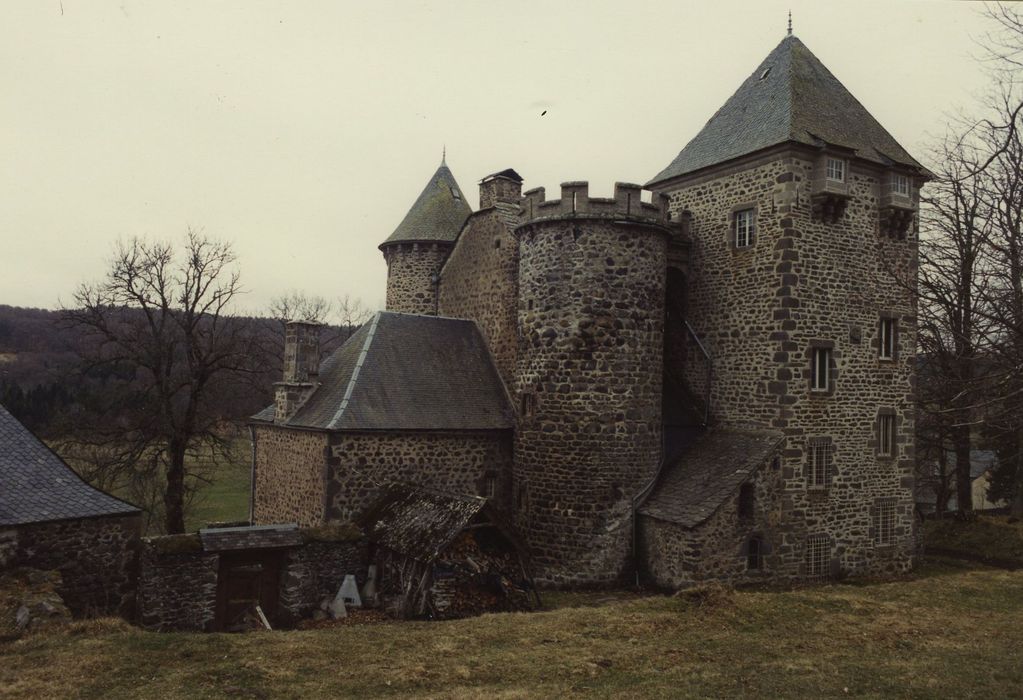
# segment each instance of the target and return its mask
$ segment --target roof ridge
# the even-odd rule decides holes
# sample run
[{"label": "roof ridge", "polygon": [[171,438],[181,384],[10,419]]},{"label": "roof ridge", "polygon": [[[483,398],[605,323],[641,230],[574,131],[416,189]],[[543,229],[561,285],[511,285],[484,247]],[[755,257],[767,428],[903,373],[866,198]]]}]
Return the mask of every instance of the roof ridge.
[{"label": "roof ridge", "polygon": [[367,332],[367,336],[353,370],[344,395],[336,413],[328,424],[328,429],[336,429],[348,405],[363,364],[365,360],[374,337],[378,322],[382,315],[382,312],[378,311],[374,316],[369,328]]}]

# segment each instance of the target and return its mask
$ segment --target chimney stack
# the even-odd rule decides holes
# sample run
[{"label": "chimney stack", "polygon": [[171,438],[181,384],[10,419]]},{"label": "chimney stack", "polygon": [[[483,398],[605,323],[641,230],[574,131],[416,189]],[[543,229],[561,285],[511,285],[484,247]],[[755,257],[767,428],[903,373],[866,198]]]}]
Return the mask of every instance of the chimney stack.
[{"label": "chimney stack", "polygon": [[286,323],[283,364],[283,380],[275,384],[275,423],[284,423],[291,419],[309,397],[318,385],[317,381],[319,366],[319,339],[320,323],[307,321],[290,321]]},{"label": "chimney stack", "polygon": [[506,170],[486,176],[480,183],[480,202],[479,206],[481,210],[495,206],[499,202],[518,204],[522,196],[521,192],[523,179],[511,168]]}]

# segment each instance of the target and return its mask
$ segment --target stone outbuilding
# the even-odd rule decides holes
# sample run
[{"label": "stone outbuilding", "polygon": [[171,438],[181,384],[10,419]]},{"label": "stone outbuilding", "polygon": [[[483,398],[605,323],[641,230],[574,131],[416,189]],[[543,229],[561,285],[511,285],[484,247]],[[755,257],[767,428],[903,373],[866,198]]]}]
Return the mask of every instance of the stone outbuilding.
[{"label": "stone outbuilding", "polygon": [[[293,346],[286,348],[286,357],[300,356],[299,367],[287,367],[285,381],[278,385],[278,402],[255,416],[252,423],[254,439],[253,522],[257,524],[295,522],[303,526],[357,519],[381,494],[381,485],[394,481],[423,485],[455,493],[492,497],[507,492],[511,474],[511,434],[514,422],[510,401],[479,330],[474,321],[385,312],[379,312],[318,368],[318,352],[298,353]],[[300,405],[280,396],[294,390],[307,392]],[[301,339],[289,336],[287,343],[301,345]]]},{"label": "stone outbuilding", "polygon": [[0,405],[0,569],[19,567],[58,571],[62,577],[57,591],[75,616],[113,614],[131,618],[134,612],[141,518],[140,509],[90,486],[47,446]]},{"label": "stone outbuilding", "polygon": [[382,607],[398,617],[458,618],[486,612],[529,610],[539,606],[540,600],[529,571],[527,555],[499,514],[485,498],[440,493],[433,490],[394,484],[389,486],[382,497],[366,514],[362,523],[371,547],[371,558],[378,567],[379,595]]}]

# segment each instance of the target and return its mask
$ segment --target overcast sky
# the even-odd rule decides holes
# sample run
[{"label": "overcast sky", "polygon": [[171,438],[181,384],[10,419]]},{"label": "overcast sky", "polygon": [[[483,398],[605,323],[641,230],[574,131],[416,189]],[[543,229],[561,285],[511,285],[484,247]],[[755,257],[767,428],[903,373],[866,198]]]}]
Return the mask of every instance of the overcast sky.
[{"label": "overcast sky", "polygon": [[100,278],[115,241],[137,235],[178,241],[190,226],[235,244],[246,289],[242,310],[258,311],[290,288],[330,298],[349,293],[374,308],[383,307],[386,267],[376,246],[393,231],[438,165],[445,144],[448,164],[474,207],[478,179],[511,166],[525,178],[525,188],[545,186],[555,198],[561,181],[589,179],[594,196],[609,196],[615,180],[643,183],[664,168],[784,36],[787,10],[793,11],[794,32],[897,139],[921,160],[928,135],[942,133],[948,112],[971,103],[984,84],[975,42],[987,28],[977,3],[925,1],[659,2],[377,2],[82,2],[78,0],[2,0],[0,26],[0,304],[56,308],[82,281]]}]

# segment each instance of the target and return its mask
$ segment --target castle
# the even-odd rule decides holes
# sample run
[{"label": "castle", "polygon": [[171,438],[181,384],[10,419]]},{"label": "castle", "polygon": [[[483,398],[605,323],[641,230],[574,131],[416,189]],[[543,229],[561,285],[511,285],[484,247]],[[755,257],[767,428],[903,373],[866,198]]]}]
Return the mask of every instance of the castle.
[{"label": "castle", "polygon": [[894,574],[910,568],[914,546],[912,494],[916,239],[919,189],[929,175],[794,35],[788,35],[667,167],[643,186],[617,183],[612,198],[590,197],[586,181],[562,183],[558,199],[539,188],[522,191],[523,178],[511,168],[481,179],[479,211],[473,212],[443,161],[394,233],[379,246],[388,264],[386,307],[320,366],[316,325],[299,322],[288,325],[284,375],[273,405],[253,418],[252,522],[314,524],[358,517],[390,481],[418,484],[449,493],[485,495],[505,515],[529,550],[537,580],[552,586],[609,585],[637,573],[656,586],[677,587],[704,581],[818,581],[845,575]]}]

